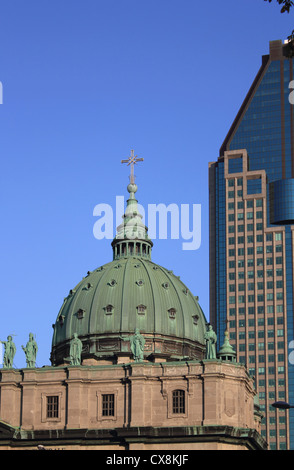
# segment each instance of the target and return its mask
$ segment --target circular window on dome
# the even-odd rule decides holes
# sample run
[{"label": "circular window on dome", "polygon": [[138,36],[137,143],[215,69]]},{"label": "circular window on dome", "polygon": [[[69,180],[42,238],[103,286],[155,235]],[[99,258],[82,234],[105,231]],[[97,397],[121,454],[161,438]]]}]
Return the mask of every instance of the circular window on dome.
[{"label": "circular window on dome", "polygon": [[136,281],[136,284],[139,286],[143,286],[144,284],[144,280],[140,279]]},{"label": "circular window on dome", "polygon": [[169,283],[168,282],[164,282],[162,285],[162,286],[164,289],[168,289],[169,287]]},{"label": "circular window on dome", "polygon": [[108,282],[108,284],[110,287],[114,287],[117,283],[118,282],[114,279],[112,279],[112,280]]}]

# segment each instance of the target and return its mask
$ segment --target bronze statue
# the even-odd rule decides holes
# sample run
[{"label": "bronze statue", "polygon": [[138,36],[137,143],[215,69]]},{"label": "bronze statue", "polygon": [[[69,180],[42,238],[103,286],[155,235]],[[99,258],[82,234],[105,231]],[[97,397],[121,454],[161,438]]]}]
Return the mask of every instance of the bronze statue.
[{"label": "bronze statue", "polygon": [[136,328],[134,333],[135,334],[129,337],[124,337],[120,336],[120,338],[124,341],[130,341],[130,348],[134,358],[135,362],[140,362],[144,360],[144,353],[143,355],[145,343],[145,339],[140,333],[140,329]]},{"label": "bronze statue", "polygon": [[16,351],[16,347],[13,341],[12,342],[12,337],[10,334],[7,338],[7,341],[1,341],[2,345],[3,343],[5,347],[5,350],[3,360],[3,367],[6,368],[12,368],[13,366],[13,361]]},{"label": "bronze statue", "polygon": [[81,341],[78,337],[77,333],[74,333],[74,336],[70,343],[70,365],[81,365],[82,341],[81,343]]},{"label": "bronze statue", "polygon": [[137,362],[143,361],[144,358],[143,351],[144,353],[145,339],[141,334],[138,328],[135,329],[135,333],[134,335],[130,337],[130,346],[136,363]]},{"label": "bronze statue", "polygon": [[26,347],[25,348],[22,344],[22,349],[24,350],[26,357],[27,368],[28,367],[35,367],[36,361],[36,357],[38,349],[38,347],[36,341],[35,341],[33,333],[29,333],[29,340],[26,345]]},{"label": "bronze statue", "polygon": [[206,359],[216,359],[216,348],[217,336],[213,329],[212,330],[212,325],[209,324],[208,329],[205,335],[206,345]]}]

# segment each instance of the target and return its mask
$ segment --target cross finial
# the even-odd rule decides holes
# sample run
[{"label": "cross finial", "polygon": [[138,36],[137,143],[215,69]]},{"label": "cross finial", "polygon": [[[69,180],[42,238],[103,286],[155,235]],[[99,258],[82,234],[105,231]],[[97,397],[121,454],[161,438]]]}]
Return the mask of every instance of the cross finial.
[{"label": "cross finial", "polygon": [[145,160],[142,158],[138,158],[137,155],[134,155],[134,150],[131,150],[131,155],[128,159],[122,160],[121,159],[121,163],[127,163],[127,165],[131,165],[130,183],[133,184],[135,183],[134,168],[134,164],[135,164],[140,161],[141,161]]}]

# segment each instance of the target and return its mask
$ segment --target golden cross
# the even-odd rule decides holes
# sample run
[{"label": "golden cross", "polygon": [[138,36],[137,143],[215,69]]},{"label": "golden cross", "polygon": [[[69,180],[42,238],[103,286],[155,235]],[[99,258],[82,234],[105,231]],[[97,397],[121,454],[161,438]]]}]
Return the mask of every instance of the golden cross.
[{"label": "golden cross", "polygon": [[137,155],[134,155],[134,150],[131,150],[131,155],[128,159],[124,160],[121,160],[121,163],[127,163],[127,165],[131,165],[130,183],[133,184],[135,183],[134,168],[134,164],[135,164],[140,161],[144,161],[144,159],[142,158],[138,158]]}]

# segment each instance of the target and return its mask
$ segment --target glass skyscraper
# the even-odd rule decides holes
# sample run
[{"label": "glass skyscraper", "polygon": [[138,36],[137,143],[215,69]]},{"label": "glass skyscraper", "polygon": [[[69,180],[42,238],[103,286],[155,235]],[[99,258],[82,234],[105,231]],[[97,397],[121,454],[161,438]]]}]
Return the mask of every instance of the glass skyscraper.
[{"label": "glass skyscraper", "polygon": [[238,361],[244,363],[255,378],[257,394],[264,415],[262,433],[268,442],[270,449],[294,449],[294,410],[281,411],[271,406],[274,401],[285,401],[294,406],[294,320],[293,316],[294,246],[294,108],[289,99],[290,89],[289,84],[293,79],[294,57],[292,43],[279,41],[270,41],[270,53],[262,57],[262,65],[221,147],[218,161],[209,164],[210,230],[210,320],[216,331],[220,343],[228,326],[231,344],[235,347]]}]

